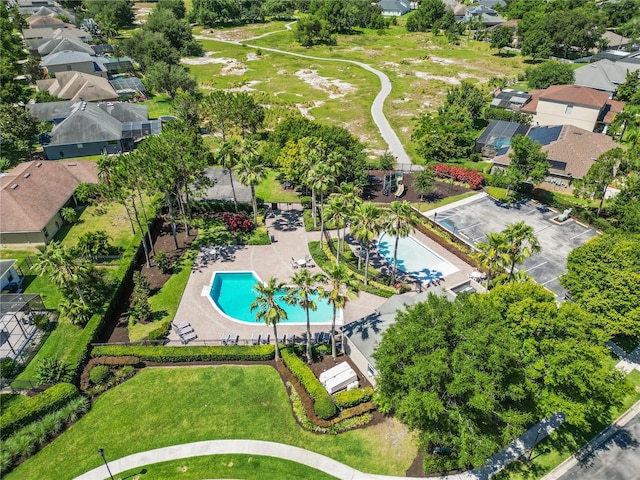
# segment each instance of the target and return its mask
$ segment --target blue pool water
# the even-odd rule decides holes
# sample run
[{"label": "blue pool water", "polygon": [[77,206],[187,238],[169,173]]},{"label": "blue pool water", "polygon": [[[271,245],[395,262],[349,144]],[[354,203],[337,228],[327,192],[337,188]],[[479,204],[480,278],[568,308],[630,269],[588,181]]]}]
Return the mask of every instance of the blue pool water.
[{"label": "blue pool water", "polygon": [[[413,237],[409,236],[400,238],[398,243],[397,268],[418,278],[423,281],[438,279],[456,272],[459,269],[438,255]],[[396,237],[385,233],[378,239],[378,251],[383,258],[393,265],[393,257]]]},{"label": "blue pool water", "polygon": [[[257,294],[253,287],[261,281],[253,272],[215,272],[212,285],[209,295],[216,306],[226,316],[241,322],[256,323],[256,314],[250,310],[250,306],[256,299]],[[306,324],[306,310],[299,306],[287,304],[283,298],[286,292],[282,291],[277,303],[287,312],[287,319],[280,322],[282,324]],[[317,305],[317,310],[310,312],[310,323],[319,324],[331,324],[333,312],[331,305],[316,295],[311,297]],[[337,311],[337,323],[341,323],[341,311]]]}]

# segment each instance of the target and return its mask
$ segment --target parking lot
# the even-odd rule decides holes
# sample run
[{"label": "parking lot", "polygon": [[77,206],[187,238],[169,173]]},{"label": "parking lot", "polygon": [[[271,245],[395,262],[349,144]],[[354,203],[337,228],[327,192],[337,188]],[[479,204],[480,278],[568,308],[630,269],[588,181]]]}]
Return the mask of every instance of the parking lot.
[{"label": "parking lot", "polygon": [[566,261],[570,252],[598,234],[596,230],[571,219],[561,223],[551,220],[562,213],[531,200],[523,201],[510,205],[499,202],[488,196],[485,196],[476,200],[462,204],[439,208],[435,217],[431,215],[440,225],[453,233],[459,238],[472,246],[485,241],[487,233],[502,231],[510,224],[522,221],[533,228],[542,249],[518,267],[525,271],[539,283],[555,293],[560,300],[564,297],[565,291],[560,284],[559,279],[566,271]]}]

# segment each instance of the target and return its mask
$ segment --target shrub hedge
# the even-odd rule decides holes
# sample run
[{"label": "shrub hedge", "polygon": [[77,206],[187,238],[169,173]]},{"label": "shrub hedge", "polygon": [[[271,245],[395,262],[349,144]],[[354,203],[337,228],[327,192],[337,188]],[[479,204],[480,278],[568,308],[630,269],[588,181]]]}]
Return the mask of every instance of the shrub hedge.
[{"label": "shrub hedge", "polygon": [[52,387],[37,395],[17,404],[9,406],[0,417],[0,439],[10,435],[20,428],[22,428],[41,417],[58,409],[73,399],[79,396],[79,391],[73,384],[65,383],[60,383]]},{"label": "shrub hedge", "polygon": [[295,375],[307,392],[314,400],[314,410],[317,416],[323,419],[328,419],[334,417],[337,412],[336,406],[324,387],[312,371],[296,354],[291,348],[283,348],[281,351],[282,360],[290,371]]},{"label": "shrub hedge", "polygon": [[98,385],[100,385],[108,380],[111,375],[111,372],[108,366],[104,365],[97,365],[91,368],[89,376],[92,383]]},{"label": "shrub hedge", "polygon": [[126,346],[120,345],[95,347],[92,352],[93,357],[109,356],[114,357],[134,356],[143,361],[160,362],[164,363],[202,361],[268,361],[273,359],[275,355],[275,345],[243,346],[192,346],[178,347],[156,346],[144,346],[140,345]]},{"label": "shrub hedge", "polygon": [[343,409],[350,408],[365,402],[369,402],[371,400],[373,393],[373,388],[369,387],[362,388],[339,392],[334,394],[333,398],[338,408]]}]

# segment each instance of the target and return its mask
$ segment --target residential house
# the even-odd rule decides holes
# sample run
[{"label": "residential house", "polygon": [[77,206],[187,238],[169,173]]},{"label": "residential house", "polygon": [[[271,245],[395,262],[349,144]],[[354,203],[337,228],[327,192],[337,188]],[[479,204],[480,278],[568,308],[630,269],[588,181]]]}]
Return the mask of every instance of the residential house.
[{"label": "residential house", "polygon": [[74,71],[81,72],[108,78],[108,72],[102,57],[96,57],[84,52],[79,52],[68,50],[63,50],[47,56],[43,58],[43,63],[50,75],[66,71]]},{"label": "residential house", "polygon": [[[62,19],[68,19],[68,22],[72,23],[75,22],[75,17],[73,13],[58,6],[54,4],[51,5],[38,7],[35,11],[29,13],[31,14],[30,17],[35,17],[39,16],[46,17],[54,17],[58,16]],[[27,19],[27,23],[30,23],[28,17]]]},{"label": "residential house", "polygon": [[53,160],[91,155],[110,154],[129,151],[135,148],[138,142],[150,135],[159,134],[161,130],[161,120],[148,120],[148,110],[146,106],[117,102],[90,103],[82,101],[75,102],[57,102],[38,104],[28,104],[27,108],[33,117],[40,121],[53,121],[54,126],[43,146],[44,152],[49,160]]},{"label": "residential house", "polygon": [[66,28],[67,24],[63,20],[59,19],[54,15],[43,16],[35,15],[27,18],[26,21],[30,29],[47,28],[57,29],[62,28]]},{"label": "residential house", "polygon": [[344,351],[351,359],[360,372],[367,377],[371,384],[375,386],[377,373],[375,360],[373,354],[384,333],[396,321],[396,315],[407,307],[426,300],[429,294],[433,294],[445,297],[452,301],[456,296],[451,292],[437,286],[414,296],[402,295],[393,295],[372,314],[350,323],[342,327]]},{"label": "residential house", "polygon": [[24,276],[19,271],[16,260],[0,260],[0,291],[7,291],[13,293],[18,292]]},{"label": "residential house", "polygon": [[72,71],[67,72],[59,72],[54,79],[39,80],[36,82],[38,91],[44,90],[55,96],[63,99],[72,101],[81,100],[94,102],[99,101],[116,99],[118,95],[107,79],[93,75]]},{"label": "residential house", "polygon": [[538,125],[572,125],[589,131],[600,130],[605,130],[617,113],[621,111],[624,106],[623,102],[611,100],[608,93],[594,89],[577,85],[553,85],[544,90],[535,90],[531,92],[532,100],[522,107],[520,111],[533,115],[532,123]]},{"label": "residential house", "polygon": [[495,9],[496,6],[503,7],[506,5],[505,0],[478,0],[476,3],[480,6],[486,7],[491,9]]},{"label": "residential house", "polygon": [[90,42],[92,38],[91,34],[83,30],[76,28],[61,28],[57,29],[47,28],[38,28],[36,29],[24,29],[22,32],[26,47],[33,54],[37,53],[39,47],[52,39],[66,37],[73,38],[85,43]]},{"label": "residential house", "polygon": [[[558,126],[540,126],[532,127],[526,135],[542,146],[542,151],[547,152],[549,164],[549,175],[540,186],[550,190],[561,190],[570,193],[573,189],[572,183],[574,179],[580,179],[584,177],[597,158],[605,152],[620,146],[614,141],[609,136],[585,130],[572,125],[562,125]],[[492,173],[507,168],[511,160],[509,156],[512,151],[510,147],[504,147],[498,151],[496,156],[492,159],[493,164]]]},{"label": "residential house", "polygon": [[49,9],[54,10],[56,7],[53,0],[18,0],[11,3],[18,8],[19,15],[31,15],[37,12],[40,8],[45,7]]},{"label": "residential house", "polygon": [[84,53],[91,55],[95,55],[94,51],[91,46],[74,37],[64,36],[66,35],[61,35],[56,38],[49,39],[44,43],[36,48],[35,53],[42,57],[63,51],[72,51]]},{"label": "residential house", "polygon": [[480,22],[485,27],[491,27],[505,23],[505,19],[499,16],[498,12],[483,5],[475,7],[468,7],[464,17],[460,20],[465,23],[472,22]]},{"label": "residential house", "polygon": [[378,5],[382,11],[382,15],[387,16],[401,16],[411,11],[410,1],[406,0],[379,0]]},{"label": "residential house", "polygon": [[492,120],[477,140],[475,146],[475,151],[482,153],[483,157],[488,158],[493,158],[501,149],[510,147],[512,138],[518,135],[526,135],[529,129],[529,125],[525,125],[515,122],[510,122],[498,120]]},{"label": "residential house", "polygon": [[0,247],[5,248],[22,244],[45,244],[52,240],[56,233],[63,224],[60,214],[60,210],[71,203],[76,187],[81,183],[98,183],[96,162],[58,162],[32,161],[20,164],[7,174],[0,178]]},{"label": "residential house", "polygon": [[611,95],[615,93],[619,85],[625,82],[627,72],[637,72],[640,68],[640,51],[634,54],[599,60],[579,68],[574,71],[574,84],[603,91]]},{"label": "residential house", "polygon": [[610,49],[623,50],[632,47],[634,43],[632,39],[623,36],[616,33],[608,30],[603,33],[602,38]]}]

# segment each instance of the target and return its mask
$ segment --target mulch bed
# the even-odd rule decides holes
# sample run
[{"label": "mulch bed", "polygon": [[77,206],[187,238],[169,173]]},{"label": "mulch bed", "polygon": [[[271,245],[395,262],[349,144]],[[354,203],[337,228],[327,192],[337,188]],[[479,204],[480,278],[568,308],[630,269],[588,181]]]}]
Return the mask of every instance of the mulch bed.
[{"label": "mulch bed", "polygon": [[369,173],[370,179],[369,184],[365,187],[363,197],[366,200],[382,203],[390,203],[396,200],[405,200],[414,203],[425,201],[428,202],[435,202],[448,197],[462,194],[471,191],[468,187],[443,181],[436,181],[435,187],[433,191],[421,198],[419,193],[413,187],[412,173],[403,173],[403,182],[405,186],[405,192],[400,198],[396,198],[393,191],[388,196],[383,195],[383,178],[384,174],[389,175],[389,171],[370,170]]},{"label": "mulch bed", "polygon": [[[133,285],[132,281],[127,287],[123,296],[119,301],[112,317],[108,319],[106,329],[100,341],[106,343],[114,343],[129,342],[128,325],[128,319],[127,314],[132,296]],[[154,248],[156,252],[166,252],[174,262],[187,250],[196,238],[197,230],[191,229],[189,238],[185,235],[183,227],[179,225],[177,235],[179,248],[175,249],[175,244],[169,223],[164,223],[155,237],[154,242]],[[141,264],[136,265],[136,270],[142,272],[147,278],[149,282],[151,295],[159,291],[172,275],[162,273],[160,269],[156,267],[152,260],[151,267],[146,266],[143,259]]]}]

